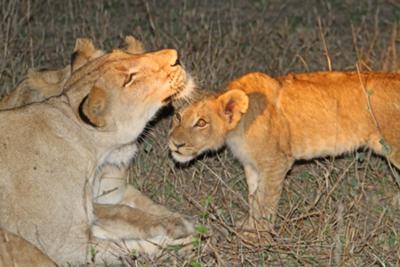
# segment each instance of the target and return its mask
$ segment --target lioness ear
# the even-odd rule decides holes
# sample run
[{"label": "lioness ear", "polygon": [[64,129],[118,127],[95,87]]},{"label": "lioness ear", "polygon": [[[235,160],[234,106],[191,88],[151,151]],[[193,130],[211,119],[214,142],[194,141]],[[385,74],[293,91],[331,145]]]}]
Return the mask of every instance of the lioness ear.
[{"label": "lioness ear", "polygon": [[26,81],[29,85],[31,89],[35,91],[40,92],[43,97],[47,98],[58,95],[62,93],[63,88],[62,84],[70,75],[70,69],[68,66],[64,68],[56,70],[46,70],[36,71],[29,68]]},{"label": "lioness ear", "polygon": [[228,125],[228,129],[233,129],[237,125],[240,120],[242,115],[247,111],[248,107],[248,101],[249,103],[248,96],[243,91],[234,89],[235,90],[230,90],[225,93],[221,95],[217,98],[221,106],[221,114],[225,119]]},{"label": "lioness ear", "polygon": [[99,87],[94,86],[91,90],[89,94],[83,99],[79,107],[79,114],[81,118],[84,122],[89,124],[95,127],[99,127],[100,128],[106,126],[105,116],[107,108],[107,96],[105,90]]},{"label": "lioness ear", "polygon": [[124,50],[129,53],[136,54],[141,54],[145,52],[145,51],[143,43],[138,40],[132,36],[129,35],[125,37],[124,44]]},{"label": "lioness ear", "polygon": [[89,61],[90,60],[98,57],[104,54],[105,53],[101,50],[97,49],[96,48],[91,40],[86,38],[78,38],[76,41],[74,51],[71,57],[71,71],[73,71],[79,68]]}]

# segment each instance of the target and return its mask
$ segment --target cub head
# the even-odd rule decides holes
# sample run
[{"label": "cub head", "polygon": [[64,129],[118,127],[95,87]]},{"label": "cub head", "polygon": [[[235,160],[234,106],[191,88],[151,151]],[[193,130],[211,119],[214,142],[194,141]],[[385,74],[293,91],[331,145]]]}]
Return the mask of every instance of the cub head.
[{"label": "cub head", "polygon": [[66,85],[65,92],[70,101],[72,107],[83,121],[99,130],[110,131],[118,130],[134,137],[140,134],[146,124],[162,106],[176,99],[189,96],[194,86],[193,80],[180,64],[177,51],[172,49],[166,49],[158,51],[139,54],[133,54],[119,49],[115,50],[89,62],[73,72]]},{"label": "cub head", "polygon": [[243,114],[247,111],[248,105],[248,96],[243,91],[234,89],[226,92],[218,96],[212,96],[195,103],[189,106],[181,111],[176,113],[173,119],[172,128],[170,132],[169,145],[173,158],[177,161],[182,163],[187,162],[206,151],[217,150],[224,145],[227,133],[235,128],[238,124]]}]

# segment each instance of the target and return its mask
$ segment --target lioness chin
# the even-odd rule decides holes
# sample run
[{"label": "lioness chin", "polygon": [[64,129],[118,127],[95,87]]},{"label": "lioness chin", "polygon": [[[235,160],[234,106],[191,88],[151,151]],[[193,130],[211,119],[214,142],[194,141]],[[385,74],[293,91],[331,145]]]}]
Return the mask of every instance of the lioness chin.
[{"label": "lioness chin", "polygon": [[[122,248],[133,249],[149,253],[157,253],[162,246],[170,244],[181,244],[193,231],[193,225],[182,216],[154,203],[131,186],[127,185],[123,175],[136,150],[135,140],[143,130],[146,124],[162,106],[175,99],[189,95],[194,86],[191,78],[179,64],[177,51],[169,49],[150,53],[134,54],[116,50],[90,60],[69,74],[62,83],[61,95],[42,102],[0,112],[0,147],[0,227],[29,241],[59,265],[84,263],[91,260],[90,251],[96,251],[95,261],[102,263],[104,259],[110,263],[117,262]],[[121,171],[121,177],[115,177],[116,169]]]},{"label": "lioness chin", "polygon": [[223,93],[205,98],[176,113],[170,133],[169,145],[173,158],[179,162],[186,162],[209,150],[217,150],[225,144],[244,167],[248,186],[249,216],[244,228],[250,230],[258,236],[264,232],[271,232],[277,206],[281,194],[284,177],[295,161],[299,159],[308,159],[330,155],[336,155],[355,150],[360,147],[367,147],[388,159],[390,163],[400,169],[400,74],[384,73],[330,72],[319,72],[272,78],[262,73],[250,73],[231,82]]}]

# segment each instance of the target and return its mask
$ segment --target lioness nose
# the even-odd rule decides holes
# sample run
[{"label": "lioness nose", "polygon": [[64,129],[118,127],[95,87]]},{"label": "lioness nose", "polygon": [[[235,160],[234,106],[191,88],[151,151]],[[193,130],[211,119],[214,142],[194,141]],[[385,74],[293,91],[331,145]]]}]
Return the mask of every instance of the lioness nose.
[{"label": "lioness nose", "polygon": [[174,67],[180,65],[180,62],[179,57],[178,57],[175,62],[175,63],[170,66]]},{"label": "lioness nose", "polygon": [[168,54],[170,58],[170,62],[169,60],[171,66],[178,66],[180,64],[178,52],[176,50],[172,49],[168,49]]},{"label": "lioness nose", "polygon": [[179,59],[178,52],[174,49],[164,49],[156,52],[162,61],[171,66],[176,66],[180,64]]}]

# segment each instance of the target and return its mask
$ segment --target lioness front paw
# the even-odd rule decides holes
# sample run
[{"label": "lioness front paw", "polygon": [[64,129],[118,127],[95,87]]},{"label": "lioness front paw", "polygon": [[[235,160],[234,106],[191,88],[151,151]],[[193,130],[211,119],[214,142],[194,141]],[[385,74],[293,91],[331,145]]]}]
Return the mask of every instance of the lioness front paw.
[{"label": "lioness front paw", "polygon": [[165,220],[162,220],[161,224],[164,228],[168,236],[174,239],[178,239],[189,236],[190,235],[194,233],[194,227],[193,223],[179,214],[174,214],[173,216],[165,218]]},{"label": "lioness front paw", "polygon": [[140,209],[134,208],[123,205],[94,204],[96,219],[92,227],[92,232],[93,236],[102,239],[116,240],[141,239],[145,240],[146,239],[166,237],[170,239],[177,239],[188,236],[194,232],[193,224],[186,219],[181,215],[177,213],[169,213],[171,214],[161,216],[148,213]]}]

